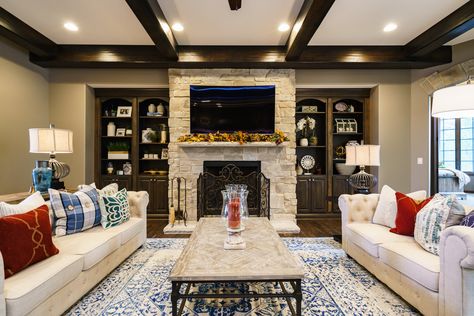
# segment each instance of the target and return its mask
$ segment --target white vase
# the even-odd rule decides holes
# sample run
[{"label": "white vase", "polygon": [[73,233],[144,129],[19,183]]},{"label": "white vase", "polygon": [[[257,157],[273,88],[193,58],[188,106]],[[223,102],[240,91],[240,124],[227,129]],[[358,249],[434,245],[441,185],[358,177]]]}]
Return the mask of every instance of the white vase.
[{"label": "white vase", "polygon": [[109,122],[107,126],[107,136],[115,136],[116,128],[116,127],[114,123],[115,122]]},{"label": "white vase", "polygon": [[308,146],[308,139],[306,138],[301,138],[299,142],[300,146]]},{"label": "white vase", "polygon": [[167,132],[166,130],[162,130],[160,133],[160,142],[162,143],[166,143],[167,141]]},{"label": "white vase", "polygon": [[152,113],[156,112],[157,108],[154,104],[149,104],[148,108],[148,112],[151,113]]},{"label": "white vase", "polygon": [[298,164],[296,168],[296,174],[298,175],[302,175],[304,171],[302,167]]},{"label": "white vase", "polygon": [[163,116],[165,112],[165,108],[161,102],[157,107],[156,112],[159,114],[157,115]]}]

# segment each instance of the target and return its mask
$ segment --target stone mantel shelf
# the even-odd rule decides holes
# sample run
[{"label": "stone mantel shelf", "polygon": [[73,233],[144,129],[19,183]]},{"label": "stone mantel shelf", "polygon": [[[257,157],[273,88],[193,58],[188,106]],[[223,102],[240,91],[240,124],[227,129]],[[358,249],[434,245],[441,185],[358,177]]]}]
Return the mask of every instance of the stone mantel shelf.
[{"label": "stone mantel shelf", "polygon": [[212,148],[221,147],[226,147],[243,148],[250,147],[254,148],[263,147],[271,147],[275,148],[282,147],[287,147],[290,142],[284,142],[278,145],[273,142],[254,142],[241,144],[237,142],[178,142],[177,145],[181,147],[193,148],[194,147],[205,148],[214,147]]}]

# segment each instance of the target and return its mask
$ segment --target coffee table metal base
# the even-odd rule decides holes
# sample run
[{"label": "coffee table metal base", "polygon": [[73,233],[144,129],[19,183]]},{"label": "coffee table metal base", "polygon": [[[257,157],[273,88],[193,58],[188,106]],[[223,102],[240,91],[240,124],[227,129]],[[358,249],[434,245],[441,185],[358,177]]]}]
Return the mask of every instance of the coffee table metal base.
[{"label": "coffee table metal base", "polygon": [[[172,291],[171,295],[172,305],[172,315],[177,316],[182,314],[185,305],[186,299],[198,299],[213,298],[217,299],[232,298],[284,298],[287,302],[292,315],[301,316],[302,301],[301,280],[299,279],[292,279],[290,280],[272,280],[258,281],[254,280],[250,281],[242,280],[202,281],[172,281]],[[281,289],[281,293],[252,293],[206,294],[194,294],[189,292],[192,285],[204,283],[257,283],[263,282],[274,283],[279,285]],[[291,285],[292,290],[290,293],[285,286],[285,282]],[[184,293],[181,293],[181,289],[185,284],[186,286]],[[295,299],[295,305],[293,305],[291,299]],[[178,310],[178,301],[181,300],[181,303]]]}]

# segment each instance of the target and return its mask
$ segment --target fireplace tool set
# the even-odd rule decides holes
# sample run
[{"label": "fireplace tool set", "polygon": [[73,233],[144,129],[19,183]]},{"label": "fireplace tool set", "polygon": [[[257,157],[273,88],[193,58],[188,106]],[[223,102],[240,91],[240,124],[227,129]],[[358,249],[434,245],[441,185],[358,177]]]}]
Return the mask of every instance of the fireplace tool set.
[{"label": "fireplace tool set", "polygon": [[[187,185],[185,177],[175,177],[171,179],[171,201],[169,218],[169,222],[174,226],[175,221],[183,221],[186,227],[187,213]],[[174,204],[174,184],[175,180],[177,184],[177,208],[175,211]],[[181,209],[181,183],[184,182],[184,209]]]}]

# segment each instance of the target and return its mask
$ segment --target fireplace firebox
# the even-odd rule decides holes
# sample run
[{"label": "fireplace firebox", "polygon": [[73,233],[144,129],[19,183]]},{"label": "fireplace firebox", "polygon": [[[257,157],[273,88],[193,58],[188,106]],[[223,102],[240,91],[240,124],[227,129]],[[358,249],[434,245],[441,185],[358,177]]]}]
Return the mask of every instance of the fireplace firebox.
[{"label": "fireplace firebox", "polygon": [[261,165],[260,161],[203,161],[203,170],[198,179],[198,218],[205,216],[220,216],[223,202],[221,191],[225,189],[225,185],[230,184],[246,184],[249,192],[248,197],[249,216],[265,216],[270,217],[270,180],[261,173]]}]

